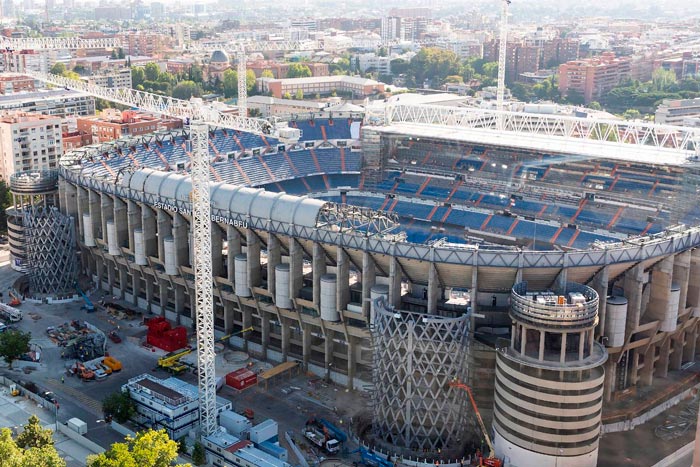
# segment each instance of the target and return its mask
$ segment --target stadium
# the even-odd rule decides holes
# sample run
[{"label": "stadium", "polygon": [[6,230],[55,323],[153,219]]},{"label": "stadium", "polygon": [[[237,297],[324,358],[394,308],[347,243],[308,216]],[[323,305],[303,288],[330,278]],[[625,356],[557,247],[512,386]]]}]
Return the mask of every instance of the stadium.
[{"label": "stadium", "polygon": [[[697,202],[700,174],[693,131],[623,123],[444,108],[394,106],[378,114],[293,115],[288,124],[302,132],[298,142],[210,127],[211,191],[215,326],[223,334],[251,326],[256,330],[237,340],[249,353],[274,361],[299,360],[308,371],[355,389],[378,387],[377,358],[392,359],[388,352],[378,356],[372,344],[392,334],[405,339],[406,328],[391,323],[397,311],[424,318],[406,318],[409,327],[425,325],[415,339],[443,340],[442,328],[455,343],[455,334],[469,328],[475,337],[463,362],[450,361],[450,369],[469,378],[480,406],[493,411],[497,455],[546,464],[564,456],[574,465],[595,465],[603,403],[613,401],[637,387],[650,386],[695,357],[700,311],[700,207]],[[181,325],[192,326],[194,301],[190,222],[189,138],[187,128],[78,149],[63,158],[58,191],[61,212],[75,218],[81,269],[103,290]],[[454,388],[422,393],[440,402],[405,413],[406,402],[418,396],[404,392],[374,400],[387,424],[372,436],[378,447],[394,447],[406,456],[429,449],[449,458],[463,447],[444,445],[446,429],[428,415],[450,409],[466,411]],[[446,359],[428,359],[419,372],[438,374]],[[416,386],[438,384],[424,379],[415,368],[405,371]],[[414,426],[414,437],[399,437],[403,425]],[[441,353],[433,346],[422,355]],[[468,324],[459,318],[471,311]]]}]

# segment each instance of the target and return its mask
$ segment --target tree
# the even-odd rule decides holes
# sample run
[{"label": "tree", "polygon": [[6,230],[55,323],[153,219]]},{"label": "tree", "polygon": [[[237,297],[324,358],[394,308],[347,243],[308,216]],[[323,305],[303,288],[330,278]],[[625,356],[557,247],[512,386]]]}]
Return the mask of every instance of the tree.
[{"label": "tree", "polygon": [[223,92],[225,97],[229,98],[233,97],[237,95],[237,72],[230,69],[224,70],[223,79]]},{"label": "tree", "polygon": [[[178,453],[178,444],[169,438],[165,430],[149,430],[139,432],[135,437],[127,436],[124,442],[113,443],[109,450],[101,454],[87,456],[87,467],[170,467],[177,457]],[[177,467],[186,467],[190,464],[178,464]]]},{"label": "tree", "polygon": [[292,99],[292,95],[288,92],[285,92],[282,97],[284,99],[290,100]]},{"label": "tree", "polygon": [[498,63],[496,62],[488,62],[483,65],[482,69],[483,71],[483,75],[490,78],[497,79],[498,77]]},{"label": "tree", "polygon": [[23,431],[18,435],[16,440],[17,446],[24,449],[33,448],[43,448],[49,446],[54,446],[53,433],[51,429],[45,429],[41,426],[40,419],[35,415],[31,415],[26,425],[24,425]]},{"label": "tree", "polygon": [[592,101],[588,104],[588,108],[592,110],[596,110],[598,111],[602,110],[602,107],[600,103],[596,101]]},{"label": "tree", "polygon": [[306,65],[298,63],[291,63],[289,66],[286,78],[293,78],[310,77],[312,76],[310,68]]},{"label": "tree", "polygon": [[390,65],[391,73],[395,75],[404,74],[408,72],[409,66],[409,62],[403,59],[398,58],[391,60]]},{"label": "tree", "polygon": [[127,392],[123,392],[119,391],[111,394],[105,397],[102,402],[104,415],[107,417],[112,416],[119,423],[123,423],[127,421],[136,414],[136,408],[135,404]]},{"label": "tree", "polygon": [[186,454],[187,452],[187,447],[186,438],[182,437],[177,441],[178,445],[178,453],[181,454]]},{"label": "tree", "polygon": [[89,75],[89,70],[84,67],[85,66],[80,65],[76,65],[73,69],[72,71],[80,75]]},{"label": "tree", "polygon": [[182,81],[175,86],[172,91],[172,97],[185,100],[188,100],[192,97],[201,97],[201,88],[198,84],[191,81]]},{"label": "tree", "polygon": [[8,184],[4,181],[0,181],[0,232],[7,233],[7,221],[6,210],[12,203],[12,199],[10,190]]},{"label": "tree", "polygon": [[156,63],[150,62],[152,63],[148,63],[144,66],[145,80],[152,81],[158,81],[160,74],[160,69]]},{"label": "tree", "polygon": [[295,94],[294,97],[296,100],[303,100],[304,98],[304,94],[302,90],[303,89],[298,89]]},{"label": "tree", "polygon": [[447,84],[461,84],[465,81],[463,81],[463,77],[459,75],[450,75],[445,78],[444,83]]},{"label": "tree", "polygon": [[188,74],[188,78],[189,80],[199,84],[204,82],[203,76],[203,72],[202,67],[194,63],[189,69]]},{"label": "tree", "polygon": [[66,68],[64,64],[60,62],[57,62],[51,67],[50,72],[51,74],[60,75],[62,76],[66,71]]},{"label": "tree", "polygon": [[66,467],[66,462],[59,455],[53,445],[36,448],[23,449],[19,447],[15,441],[9,428],[2,428],[0,431],[0,464],[4,467],[34,467],[38,466],[47,467]]},{"label": "tree", "polygon": [[263,78],[274,78],[274,75],[271,70],[270,70],[267,69],[262,71],[261,76]]},{"label": "tree", "polygon": [[415,86],[421,87],[425,81],[431,81],[434,85],[441,84],[447,76],[454,75],[461,75],[462,67],[459,57],[454,52],[442,49],[426,47],[421,49],[410,61],[407,72],[407,82]]},{"label": "tree", "polygon": [[31,337],[31,333],[18,330],[8,330],[1,334],[0,335],[0,355],[8,364],[11,369],[12,362],[24,354],[29,350],[29,344]]},{"label": "tree", "polygon": [[193,449],[192,456],[192,461],[195,466],[200,466],[206,462],[206,455],[203,447],[200,442],[195,442]]},{"label": "tree", "polygon": [[585,101],[585,97],[580,91],[573,89],[569,89],[567,93],[566,100],[570,104],[579,106],[584,105]]},{"label": "tree", "polygon": [[136,88],[144,83],[145,79],[145,73],[143,67],[131,67],[132,83],[132,88]]},{"label": "tree", "polygon": [[669,91],[677,84],[677,80],[675,72],[661,68],[659,68],[653,72],[652,77],[652,86],[653,90],[658,91]]},{"label": "tree", "polygon": [[623,114],[623,118],[626,120],[636,120],[640,118],[641,117],[641,113],[636,109],[627,109]]}]

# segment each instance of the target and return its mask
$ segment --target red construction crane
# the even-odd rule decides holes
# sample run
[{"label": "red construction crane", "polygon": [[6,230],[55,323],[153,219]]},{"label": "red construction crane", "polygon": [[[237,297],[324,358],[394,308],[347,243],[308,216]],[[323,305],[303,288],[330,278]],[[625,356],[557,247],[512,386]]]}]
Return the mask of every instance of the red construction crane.
[{"label": "red construction crane", "polygon": [[454,387],[466,391],[468,395],[475,414],[489,449],[489,457],[485,458],[481,456],[479,465],[489,467],[502,467],[503,463],[501,459],[497,458],[495,454],[495,450],[485,425],[478,409],[470,387],[462,382],[458,379],[456,379],[449,383],[449,387]]}]

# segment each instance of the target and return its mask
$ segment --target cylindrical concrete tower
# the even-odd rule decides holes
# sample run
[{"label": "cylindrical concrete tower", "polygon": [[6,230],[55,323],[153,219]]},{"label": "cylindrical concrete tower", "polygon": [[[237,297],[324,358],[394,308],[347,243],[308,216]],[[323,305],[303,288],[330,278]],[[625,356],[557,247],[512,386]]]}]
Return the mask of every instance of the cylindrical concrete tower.
[{"label": "cylindrical concrete tower", "polygon": [[571,283],[553,291],[528,290],[526,281],[513,286],[511,297],[512,340],[509,346],[498,349],[497,356],[494,411],[495,444],[497,456],[521,465],[594,467],[597,462],[603,392],[604,370],[603,365],[607,358],[606,348],[594,341],[594,329],[598,321],[598,295],[593,289],[583,285]]},{"label": "cylindrical concrete tower", "polygon": [[62,297],[72,293],[76,278],[77,265],[75,251],[75,228],[73,219],[61,213],[58,209],[58,173],[54,171],[30,171],[14,173],[9,180],[13,199],[13,206],[7,209],[10,246],[13,268],[28,273],[30,286],[29,291],[30,296],[39,297]]},{"label": "cylindrical concrete tower", "polygon": [[453,459],[462,457],[467,441],[466,433],[469,426],[467,412],[468,401],[463,392],[448,385],[456,378],[466,380],[466,358],[469,320],[466,315],[456,318],[450,318],[413,312],[395,310],[387,305],[382,297],[375,301],[375,319],[371,329],[374,351],[373,437],[371,441],[383,450],[406,457],[419,457],[425,459]]}]

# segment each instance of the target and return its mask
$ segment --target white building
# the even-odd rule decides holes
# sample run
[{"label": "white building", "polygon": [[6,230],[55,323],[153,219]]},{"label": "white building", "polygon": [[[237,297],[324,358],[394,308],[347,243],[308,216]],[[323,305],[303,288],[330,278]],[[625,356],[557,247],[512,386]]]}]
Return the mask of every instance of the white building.
[{"label": "white building", "polygon": [[[127,391],[136,404],[139,423],[151,425],[154,429],[165,429],[171,438],[177,440],[186,435],[199,424],[199,401],[198,388],[177,378],[172,377],[162,380],[147,374],[143,374],[129,380],[127,384],[122,386],[122,391]],[[232,403],[224,398],[216,397],[217,413],[232,409]]]},{"label": "white building", "polygon": [[679,125],[687,125],[686,121],[693,118],[700,117],[700,98],[694,99],[682,99],[676,100],[664,99],[662,103],[657,109],[655,113],[655,122],[660,124]]},{"label": "white building", "polygon": [[203,445],[208,455],[209,460],[213,465],[223,467],[235,466],[242,467],[291,467],[290,464],[260,450],[255,447],[251,441],[246,440],[242,440],[230,434],[223,432],[217,432],[209,436],[203,438]]},{"label": "white building", "polygon": [[353,60],[356,60],[359,65],[359,68],[362,73],[369,71],[376,72],[382,75],[391,75],[391,60],[396,57],[380,56],[374,53],[365,53],[353,57]]},{"label": "white building", "polygon": [[111,71],[106,71],[102,73],[80,78],[81,80],[94,85],[110,88],[132,88],[131,68],[125,68],[124,69]]},{"label": "white building", "polygon": [[0,179],[7,181],[12,174],[19,171],[55,169],[63,152],[62,143],[61,118],[18,111],[10,111],[0,116]]},{"label": "white building", "polygon": [[26,112],[36,112],[59,117],[76,116],[90,116],[95,114],[95,101],[94,97],[85,95],[76,91],[60,89],[54,89],[52,90],[39,90],[39,91],[0,96],[0,110],[20,109]]}]

